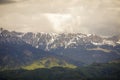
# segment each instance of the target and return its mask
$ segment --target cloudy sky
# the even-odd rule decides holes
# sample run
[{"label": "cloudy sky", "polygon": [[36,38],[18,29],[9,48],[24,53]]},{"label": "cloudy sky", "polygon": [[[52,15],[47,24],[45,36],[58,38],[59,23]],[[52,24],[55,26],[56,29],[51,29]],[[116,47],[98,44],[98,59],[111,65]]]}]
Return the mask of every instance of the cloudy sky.
[{"label": "cloudy sky", "polygon": [[120,0],[0,0],[0,27],[2,27],[9,30],[13,30],[23,32],[31,32],[29,31],[36,32],[58,32],[56,33],[71,32],[89,33],[96,34],[106,36],[115,35],[120,34]]}]

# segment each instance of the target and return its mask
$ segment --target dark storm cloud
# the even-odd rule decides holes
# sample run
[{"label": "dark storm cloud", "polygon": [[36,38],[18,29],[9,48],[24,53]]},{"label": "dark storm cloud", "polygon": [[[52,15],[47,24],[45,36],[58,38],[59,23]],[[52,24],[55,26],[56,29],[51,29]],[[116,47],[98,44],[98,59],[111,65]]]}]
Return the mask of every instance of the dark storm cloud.
[{"label": "dark storm cloud", "polygon": [[9,0],[0,0],[0,4],[7,4],[16,2],[17,1]]}]

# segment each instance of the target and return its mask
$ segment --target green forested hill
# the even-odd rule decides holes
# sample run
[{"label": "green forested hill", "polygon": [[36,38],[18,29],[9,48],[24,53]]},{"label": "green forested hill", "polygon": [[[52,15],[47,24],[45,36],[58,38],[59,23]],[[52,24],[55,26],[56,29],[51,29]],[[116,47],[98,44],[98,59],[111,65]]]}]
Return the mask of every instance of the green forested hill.
[{"label": "green forested hill", "polygon": [[48,68],[50,69],[46,68],[42,68],[33,70],[25,70],[21,69],[21,70],[4,71],[0,72],[0,80],[120,80],[120,63],[108,63],[104,64],[93,64],[85,67],[73,68],[75,69],[67,68],[58,67]]},{"label": "green forested hill", "polygon": [[36,61],[29,65],[22,67],[24,69],[30,70],[34,70],[40,68],[46,68],[59,67],[64,67],[71,68],[75,68],[77,67],[73,65],[66,62],[66,61],[58,59],[54,57],[47,57],[45,58],[44,58],[41,60]]}]

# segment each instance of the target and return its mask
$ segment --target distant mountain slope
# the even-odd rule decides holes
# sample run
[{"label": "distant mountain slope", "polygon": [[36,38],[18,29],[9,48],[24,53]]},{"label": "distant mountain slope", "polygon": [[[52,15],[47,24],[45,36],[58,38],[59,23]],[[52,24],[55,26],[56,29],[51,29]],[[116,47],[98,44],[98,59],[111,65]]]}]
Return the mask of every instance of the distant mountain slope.
[{"label": "distant mountain slope", "polygon": [[[120,38],[119,36],[114,37],[116,38],[110,37],[112,38],[106,38],[91,34],[73,33],[63,33],[59,34],[55,33],[34,33],[30,32],[26,33],[23,33],[12,31],[11,32],[7,30],[1,29],[0,30],[0,68],[3,69],[11,68],[12,69],[19,68],[24,66],[31,65],[38,60],[42,60],[43,58],[52,56],[57,59],[62,61],[62,60],[66,62],[67,64],[71,64],[77,66],[82,66],[94,63],[106,63],[120,58],[120,46],[119,42]],[[58,65],[58,64],[56,61],[55,63]],[[50,64],[52,64],[51,62]]]},{"label": "distant mountain slope", "polygon": [[[45,68],[46,66],[46,69],[48,64],[48,67],[60,66],[63,67],[75,67],[75,66],[71,64],[71,59],[70,61],[54,54],[41,50],[37,49],[33,47],[28,44],[18,44],[20,45],[16,44],[1,44],[0,47],[0,70],[14,69],[18,69],[23,67],[27,69],[31,69],[34,68],[32,69],[41,68]],[[38,66],[38,63],[42,63],[40,64]],[[48,62],[50,63],[47,63]]]},{"label": "distant mountain slope", "polygon": [[3,69],[10,68],[14,69],[15,68],[20,68],[20,67],[31,63],[35,60],[37,60],[46,56],[49,56],[48,52],[42,51],[44,50],[39,50],[33,47],[28,44],[17,44],[3,43],[5,44],[0,44],[0,68]]}]

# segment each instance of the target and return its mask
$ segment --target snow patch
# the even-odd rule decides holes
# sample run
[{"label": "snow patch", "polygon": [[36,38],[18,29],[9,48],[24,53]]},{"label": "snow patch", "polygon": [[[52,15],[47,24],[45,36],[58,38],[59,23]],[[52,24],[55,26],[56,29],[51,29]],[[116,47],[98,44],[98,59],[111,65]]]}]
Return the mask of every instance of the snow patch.
[{"label": "snow patch", "polygon": [[90,42],[94,45],[104,45],[102,43]]},{"label": "snow patch", "polygon": [[117,42],[116,43],[120,44],[120,40]]},{"label": "snow patch", "polygon": [[38,46],[37,44],[36,48],[40,47]]},{"label": "snow patch", "polygon": [[22,38],[25,34],[26,33],[21,33],[23,34],[17,35],[17,37]]},{"label": "snow patch", "polygon": [[91,36],[93,34],[87,34],[87,37]]},{"label": "snow patch", "polygon": [[109,40],[103,40],[103,44],[105,44],[115,46],[116,45],[113,41]]}]

